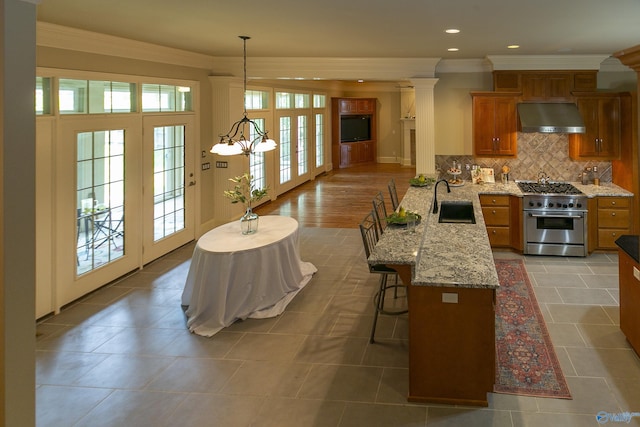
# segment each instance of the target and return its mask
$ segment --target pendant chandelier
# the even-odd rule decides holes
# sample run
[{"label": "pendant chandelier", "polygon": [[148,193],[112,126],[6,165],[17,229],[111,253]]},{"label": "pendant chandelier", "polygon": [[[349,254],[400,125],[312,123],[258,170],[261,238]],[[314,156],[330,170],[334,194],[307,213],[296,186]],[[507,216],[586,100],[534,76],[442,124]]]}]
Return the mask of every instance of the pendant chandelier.
[{"label": "pendant chandelier", "polygon": [[276,149],[276,142],[268,137],[267,131],[261,130],[257,123],[247,117],[246,104],[247,68],[246,41],[251,38],[247,36],[238,36],[243,40],[244,50],[244,75],[243,98],[244,113],[242,119],[234,123],[227,134],[220,136],[220,141],[212,146],[211,153],[227,156],[242,154],[247,156],[252,153],[270,151]]}]

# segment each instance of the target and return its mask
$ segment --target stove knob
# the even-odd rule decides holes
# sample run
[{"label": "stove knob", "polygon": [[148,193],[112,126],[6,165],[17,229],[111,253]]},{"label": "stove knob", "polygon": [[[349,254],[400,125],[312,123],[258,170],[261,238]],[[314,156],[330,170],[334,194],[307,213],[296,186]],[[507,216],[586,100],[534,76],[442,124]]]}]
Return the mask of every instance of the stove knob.
[{"label": "stove knob", "polygon": [[529,206],[532,207],[534,206],[534,203],[533,202],[529,202]]},{"label": "stove knob", "polygon": [[542,203],[541,202],[537,202],[537,206],[540,207],[542,207]]},{"label": "stove knob", "polygon": [[581,208],[582,206],[582,204],[581,203],[577,203],[576,207],[577,205],[577,208]]},{"label": "stove knob", "polygon": [[555,205],[553,203],[549,203],[548,206],[550,208],[551,208]]},{"label": "stove knob", "polygon": [[562,204],[564,205],[561,207],[566,208],[568,207],[567,204]]},{"label": "stove knob", "polygon": [[573,203],[569,203],[568,207],[569,206],[571,208],[575,207],[574,206],[574,204]]}]

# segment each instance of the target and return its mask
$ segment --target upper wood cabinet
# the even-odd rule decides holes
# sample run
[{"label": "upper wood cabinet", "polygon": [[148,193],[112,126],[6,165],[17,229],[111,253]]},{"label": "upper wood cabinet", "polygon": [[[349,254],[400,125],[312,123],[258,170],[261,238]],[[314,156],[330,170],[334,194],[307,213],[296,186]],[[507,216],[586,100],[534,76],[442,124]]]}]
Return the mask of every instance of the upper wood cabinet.
[{"label": "upper wood cabinet", "polygon": [[374,114],[376,110],[376,98],[338,98],[338,104],[339,114]]},{"label": "upper wood cabinet", "polygon": [[573,100],[572,93],[578,91],[595,91],[597,84],[597,71],[586,70],[574,71],[546,71],[501,71],[494,71],[494,90],[501,92],[521,92],[521,100],[526,102],[531,101],[549,101],[553,102]]},{"label": "upper wood cabinet", "polygon": [[569,149],[570,157],[575,160],[595,159],[604,160],[618,159],[620,155],[622,132],[622,114],[620,94],[614,93],[592,93],[590,94],[576,94],[576,103],[585,123],[586,132],[582,134],[574,134],[570,136]]},{"label": "upper wood cabinet", "polygon": [[491,157],[495,156],[512,157],[517,156],[517,115],[516,110],[517,94],[512,94],[489,92],[472,92],[473,104],[473,138],[474,154],[478,156]]}]

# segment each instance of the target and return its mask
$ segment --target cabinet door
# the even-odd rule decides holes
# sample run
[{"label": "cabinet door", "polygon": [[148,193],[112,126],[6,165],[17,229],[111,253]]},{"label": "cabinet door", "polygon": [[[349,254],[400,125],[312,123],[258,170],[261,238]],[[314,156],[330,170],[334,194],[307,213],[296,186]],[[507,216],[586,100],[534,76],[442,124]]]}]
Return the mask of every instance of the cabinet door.
[{"label": "cabinet door", "polygon": [[607,158],[619,158],[621,135],[621,131],[620,122],[621,118],[620,105],[620,100],[617,96],[613,98],[600,99],[598,104],[599,110],[599,130],[600,140],[598,146],[598,155]]},{"label": "cabinet door", "polygon": [[514,97],[508,96],[474,96],[473,101],[473,123],[474,151],[477,156],[516,156],[516,132],[517,128],[516,117],[516,101]]},{"label": "cabinet door", "polygon": [[343,167],[348,166],[353,163],[354,159],[353,155],[352,144],[341,144],[341,148],[340,165],[341,166]]},{"label": "cabinet door", "polygon": [[356,100],[348,99],[341,99],[340,102],[340,108],[339,106],[340,113],[357,113],[357,109],[358,107],[357,102]]},{"label": "cabinet door", "polygon": [[594,157],[598,156],[599,123],[599,109],[598,100],[593,98],[582,98],[577,100],[577,105],[581,115],[585,123],[585,133],[577,136],[579,143],[578,155],[581,157]]},{"label": "cabinet door", "polygon": [[494,98],[490,97],[474,97],[473,102],[473,138],[475,154],[480,156],[485,155],[492,155],[494,151],[495,133],[494,134],[495,124],[495,105]]},{"label": "cabinet door", "polygon": [[361,99],[357,100],[357,111],[359,114],[374,113],[375,111],[375,100],[371,99]]},{"label": "cabinet door", "polygon": [[570,152],[571,157],[579,159],[586,158],[609,160],[619,158],[621,139],[621,115],[620,98],[616,96],[603,96],[601,97],[581,97],[577,99],[577,105],[585,123],[586,133],[572,136]]},{"label": "cabinet door", "polygon": [[360,157],[362,162],[373,162],[375,159],[375,154],[374,145],[372,142],[368,141],[367,142],[363,142],[361,143],[360,152]]},{"label": "cabinet door", "polygon": [[495,103],[495,133],[497,141],[494,151],[494,155],[504,155],[509,156],[516,155],[516,131],[517,127],[516,118],[516,103],[514,98],[496,98]]}]

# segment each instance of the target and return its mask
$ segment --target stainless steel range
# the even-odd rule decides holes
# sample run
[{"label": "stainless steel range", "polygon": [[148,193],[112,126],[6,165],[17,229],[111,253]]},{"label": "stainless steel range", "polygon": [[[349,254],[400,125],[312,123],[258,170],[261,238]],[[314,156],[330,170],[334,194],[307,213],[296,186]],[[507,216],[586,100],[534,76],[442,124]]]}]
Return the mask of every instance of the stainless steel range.
[{"label": "stainless steel range", "polygon": [[523,223],[524,253],[538,255],[581,256],[587,256],[587,196],[570,183],[543,181],[517,181],[518,186],[524,194],[523,203]]}]

